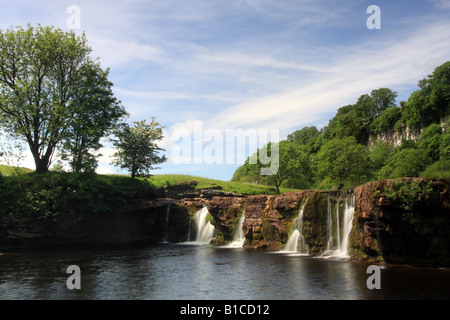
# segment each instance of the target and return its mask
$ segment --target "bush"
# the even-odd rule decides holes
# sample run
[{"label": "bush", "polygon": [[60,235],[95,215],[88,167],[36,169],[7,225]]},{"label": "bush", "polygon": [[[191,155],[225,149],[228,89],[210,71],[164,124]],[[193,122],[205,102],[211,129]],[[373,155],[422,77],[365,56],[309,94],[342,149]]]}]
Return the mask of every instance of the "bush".
[{"label": "bush", "polygon": [[53,220],[59,215],[70,210],[74,210],[79,213],[80,218],[87,214],[107,213],[112,211],[119,206],[124,205],[135,199],[142,197],[150,198],[155,196],[158,191],[148,180],[123,177],[104,176],[93,174],[77,174],[61,172],[49,172],[45,174],[30,174],[0,178],[0,201],[2,205],[0,209],[0,214],[8,214],[11,218],[16,220],[25,219]]}]

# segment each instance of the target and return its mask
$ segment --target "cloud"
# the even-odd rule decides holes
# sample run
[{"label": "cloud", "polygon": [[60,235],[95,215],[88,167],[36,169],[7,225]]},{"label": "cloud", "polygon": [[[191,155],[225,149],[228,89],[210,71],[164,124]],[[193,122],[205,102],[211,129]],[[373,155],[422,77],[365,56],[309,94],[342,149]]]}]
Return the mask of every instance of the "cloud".
[{"label": "cloud", "polygon": [[[450,23],[431,26],[412,35],[395,42],[381,44],[374,40],[368,40],[355,47],[336,50],[333,62],[322,64],[320,68],[310,67],[310,78],[297,88],[291,88],[259,97],[253,97],[229,107],[211,117],[206,117],[202,119],[210,126],[223,130],[227,128],[269,128],[288,129],[298,127],[303,124],[315,122],[344,105],[354,103],[360,95],[381,87],[389,87],[394,90],[405,85],[415,86],[419,80],[432,72],[435,67],[444,62],[450,57],[450,49],[447,44],[447,40],[450,36]],[[303,69],[300,65],[279,62],[269,57],[259,59],[241,52],[226,55],[210,56],[209,59],[228,64],[241,64],[245,66],[271,65],[275,68],[282,68]],[[172,127],[180,127],[179,123]]]},{"label": "cloud", "polygon": [[133,41],[125,40],[115,40],[103,38],[90,37],[89,41],[93,50],[93,56],[100,58],[102,65],[112,68],[117,68],[132,63],[140,63],[154,61],[162,54],[162,50],[156,46],[141,44]]},{"label": "cloud", "polygon": [[450,0],[431,0],[434,5],[439,9],[443,9],[447,10],[450,9]]}]

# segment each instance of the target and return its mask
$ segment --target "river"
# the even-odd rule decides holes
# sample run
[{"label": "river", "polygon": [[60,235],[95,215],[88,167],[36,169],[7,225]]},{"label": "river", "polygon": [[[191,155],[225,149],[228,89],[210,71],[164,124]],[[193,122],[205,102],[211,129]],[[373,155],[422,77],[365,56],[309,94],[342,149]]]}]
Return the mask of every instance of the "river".
[{"label": "river", "polygon": [[[33,300],[129,300],[292,300],[331,299],[354,300],[387,299],[450,299],[450,270],[418,268],[403,266],[382,266],[380,272],[380,289],[368,289],[367,280],[372,274],[367,273],[368,263],[328,259],[289,254],[247,250],[239,247],[219,247],[192,243],[178,244],[166,244],[119,248],[58,249],[21,252],[17,254],[0,255],[0,300],[14,300],[18,299]],[[69,290],[66,283],[71,274],[66,269],[72,265],[79,266],[81,289]]]}]

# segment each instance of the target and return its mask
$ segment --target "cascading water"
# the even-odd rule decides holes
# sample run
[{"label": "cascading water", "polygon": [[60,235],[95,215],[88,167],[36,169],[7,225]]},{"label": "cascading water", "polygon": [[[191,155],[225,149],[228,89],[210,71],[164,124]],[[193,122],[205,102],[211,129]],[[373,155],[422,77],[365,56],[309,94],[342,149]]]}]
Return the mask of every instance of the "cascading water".
[{"label": "cascading water", "polygon": [[354,199],[355,199],[353,194],[347,194],[346,197],[344,216],[344,224],[343,235],[344,235],[341,247],[341,255],[347,257],[349,254],[349,239],[352,227],[354,214]]},{"label": "cascading water", "polygon": [[195,223],[196,223],[197,229],[196,243],[205,244],[209,244],[214,235],[215,229],[215,227],[208,221],[207,217],[209,213],[208,209],[204,206],[202,209],[196,212],[194,219]]},{"label": "cascading water", "polygon": [[165,225],[165,231],[164,242],[168,242],[168,234],[169,220],[170,210],[171,204],[169,203],[166,210]]},{"label": "cascading water", "polygon": [[284,252],[288,252],[304,254],[308,254],[308,247],[306,243],[305,244],[305,239],[303,233],[303,218],[305,205],[304,203],[300,210],[298,217],[294,221],[293,226],[295,229],[291,234],[286,245],[282,251]]},{"label": "cascading water", "polygon": [[351,232],[354,212],[354,195],[351,193],[346,193],[345,200],[344,214],[342,224],[340,223],[341,219],[339,209],[339,200],[335,200],[333,211],[330,195],[328,195],[327,204],[328,228],[328,234],[327,251],[322,255],[328,257],[347,258],[349,255],[349,244],[348,240]]},{"label": "cascading water", "polygon": [[243,225],[245,218],[245,209],[244,211],[239,219],[237,227],[235,232],[233,241],[228,245],[226,246],[229,247],[241,247],[244,245],[245,237],[243,230]]}]

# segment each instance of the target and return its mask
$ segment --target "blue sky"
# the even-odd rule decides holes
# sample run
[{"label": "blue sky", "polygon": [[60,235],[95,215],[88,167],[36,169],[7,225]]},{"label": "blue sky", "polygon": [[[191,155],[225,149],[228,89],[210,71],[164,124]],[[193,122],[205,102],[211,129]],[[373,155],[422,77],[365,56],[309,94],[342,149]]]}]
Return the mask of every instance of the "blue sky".
[{"label": "blue sky", "polygon": [[[193,133],[193,125],[201,122],[204,131],[210,129],[224,134],[226,130],[277,129],[281,140],[295,130],[312,125],[323,127],[335,114],[339,107],[355,103],[358,97],[380,87],[388,87],[398,92],[397,102],[407,99],[416,88],[418,81],[428,75],[439,65],[450,59],[450,0],[398,1],[229,0],[87,1],[33,1],[0,1],[0,30],[29,23],[55,26],[67,30],[68,7],[74,5],[80,8],[80,29],[75,32],[85,32],[94,57],[99,57],[103,67],[111,68],[110,79],[114,84],[114,91],[130,114],[130,121],[155,118],[165,127],[165,138],[162,144],[170,160],[154,173],[182,173],[228,180],[240,164],[174,163],[173,150],[180,142],[174,134],[178,129]],[[99,173],[120,173],[119,169],[109,165],[112,148],[106,143],[100,159]],[[367,29],[366,21],[372,15],[365,12],[370,5],[378,5],[381,11],[381,29]],[[25,162],[32,168],[29,156]],[[209,142],[203,137],[203,147]]]}]

